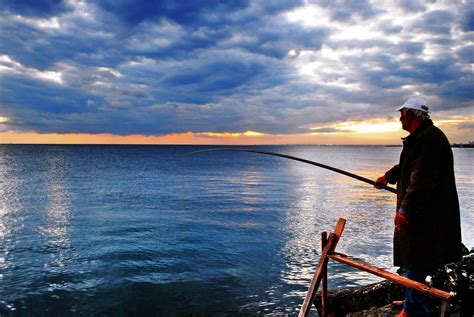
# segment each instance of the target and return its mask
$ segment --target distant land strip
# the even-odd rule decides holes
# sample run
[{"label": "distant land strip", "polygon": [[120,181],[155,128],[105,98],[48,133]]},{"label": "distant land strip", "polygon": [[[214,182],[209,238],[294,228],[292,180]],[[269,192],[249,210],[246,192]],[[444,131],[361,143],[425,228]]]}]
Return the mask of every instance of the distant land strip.
[{"label": "distant land strip", "polygon": [[453,143],[451,146],[454,148],[474,148],[474,141],[471,141],[467,143]]}]

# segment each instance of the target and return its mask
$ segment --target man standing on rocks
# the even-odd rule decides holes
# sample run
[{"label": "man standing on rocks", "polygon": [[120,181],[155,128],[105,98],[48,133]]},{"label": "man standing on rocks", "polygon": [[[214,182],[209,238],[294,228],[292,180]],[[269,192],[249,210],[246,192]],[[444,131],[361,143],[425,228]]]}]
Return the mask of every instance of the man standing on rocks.
[{"label": "man standing on rocks", "polygon": [[[408,278],[421,282],[443,265],[461,259],[461,233],[459,204],[455,182],[453,156],[450,144],[444,133],[438,128],[434,126],[429,116],[429,109],[425,100],[418,98],[409,98],[399,109],[402,128],[410,133],[403,141],[403,147],[399,163],[377,179],[375,186],[384,185],[388,183],[397,184],[397,209],[395,217],[394,250],[394,265],[404,269]],[[429,316],[430,312],[426,295],[407,288],[402,311],[399,316]]]}]

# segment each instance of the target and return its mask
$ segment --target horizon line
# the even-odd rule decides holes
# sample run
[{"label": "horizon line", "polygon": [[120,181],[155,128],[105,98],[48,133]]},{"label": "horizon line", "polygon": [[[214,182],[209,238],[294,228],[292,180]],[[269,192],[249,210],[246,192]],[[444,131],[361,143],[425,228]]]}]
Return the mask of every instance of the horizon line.
[{"label": "horizon line", "polygon": [[[149,143],[14,143],[16,142],[8,143],[0,142],[0,145],[97,145],[104,145],[111,146],[109,145],[126,146],[220,146],[229,146],[233,147],[240,146],[302,146],[362,146],[385,147],[390,146],[398,147],[403,145],[401,144],[374,144],[362,143],[358,144],[328,143],[323,143],[319,144],[315,143],[285,143],[263,144],[207,144],[203,143],[199,144],[186,143],[188,144],[178,143],[171,144],[165,143],[157,143],[153,144]],[[468,143],[450,143],[453,144],[470,144]]]}]

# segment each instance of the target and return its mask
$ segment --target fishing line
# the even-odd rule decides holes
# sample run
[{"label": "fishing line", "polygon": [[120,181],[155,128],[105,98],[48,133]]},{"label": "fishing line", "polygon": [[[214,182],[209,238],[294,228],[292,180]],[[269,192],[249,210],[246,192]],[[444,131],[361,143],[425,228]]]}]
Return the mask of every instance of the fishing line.
[{"label": "fishing line", "polygon": [[[211,149],[207,149],[189,152],[183,155],[189,155],[208,152],[230,151],[256,153],[286,158],[292,160],[298,161],[333,171],[361,181],[375,186],[375,181],[366,178],[343,170],[327,165],[312,161],[289,155],[272,152],[255,150],[235,148],[213,148]],[[380,188],[396,194],[396,189],[385,185],[379,185]]]}]

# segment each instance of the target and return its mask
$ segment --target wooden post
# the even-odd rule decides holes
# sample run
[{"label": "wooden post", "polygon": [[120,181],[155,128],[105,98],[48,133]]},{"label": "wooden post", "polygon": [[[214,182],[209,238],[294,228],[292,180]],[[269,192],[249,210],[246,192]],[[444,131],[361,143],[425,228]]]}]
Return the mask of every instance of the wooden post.
[{"label": "wooden post", "polygon": [[[321,303],[321,317],[326,317],[327,315],[327,263],[325,263],[323,267],[322,276],[322,284]],[[321,237],[322,253],[327,244],[327,232],[322,232]]]},{"label": "wooden post", "polygon": [[309,311],[313,302],[322,279],[323,268],[327,265],[328,259],[328,255],[333,252],[335,248],[344,229],[346,219],[340,218],[333,233],[330,234],[329,238],[325,247],[322,252],[316,272],[314,274],[310,285],[304,301],[299,313],[299,317],[306,317],[309,315]]},{"label": "wooden post", "polygon": [[319,286],[322,281],[322,316],[327,317],[330,315],[327,311],[327,268],[328,260],[331,259],[373,274],[403,286],[409,287],[413,289],[432,296],[440,298],[444,301],[442,310],[446,311],[447,303],[453,299],[454,294],[442,290],[427,286],[424,284],[407,278],[385,270],[351,258],[343,254],[338,253],[334,253],[335,248],[343,232],[346,220],[342,218],[340,218],[333,233],[330,234],[328,239],[326,231],[322,233],[322,251],[318,266],[314,274],[310,285],[299,313],[298,317],[307,317]]}]

